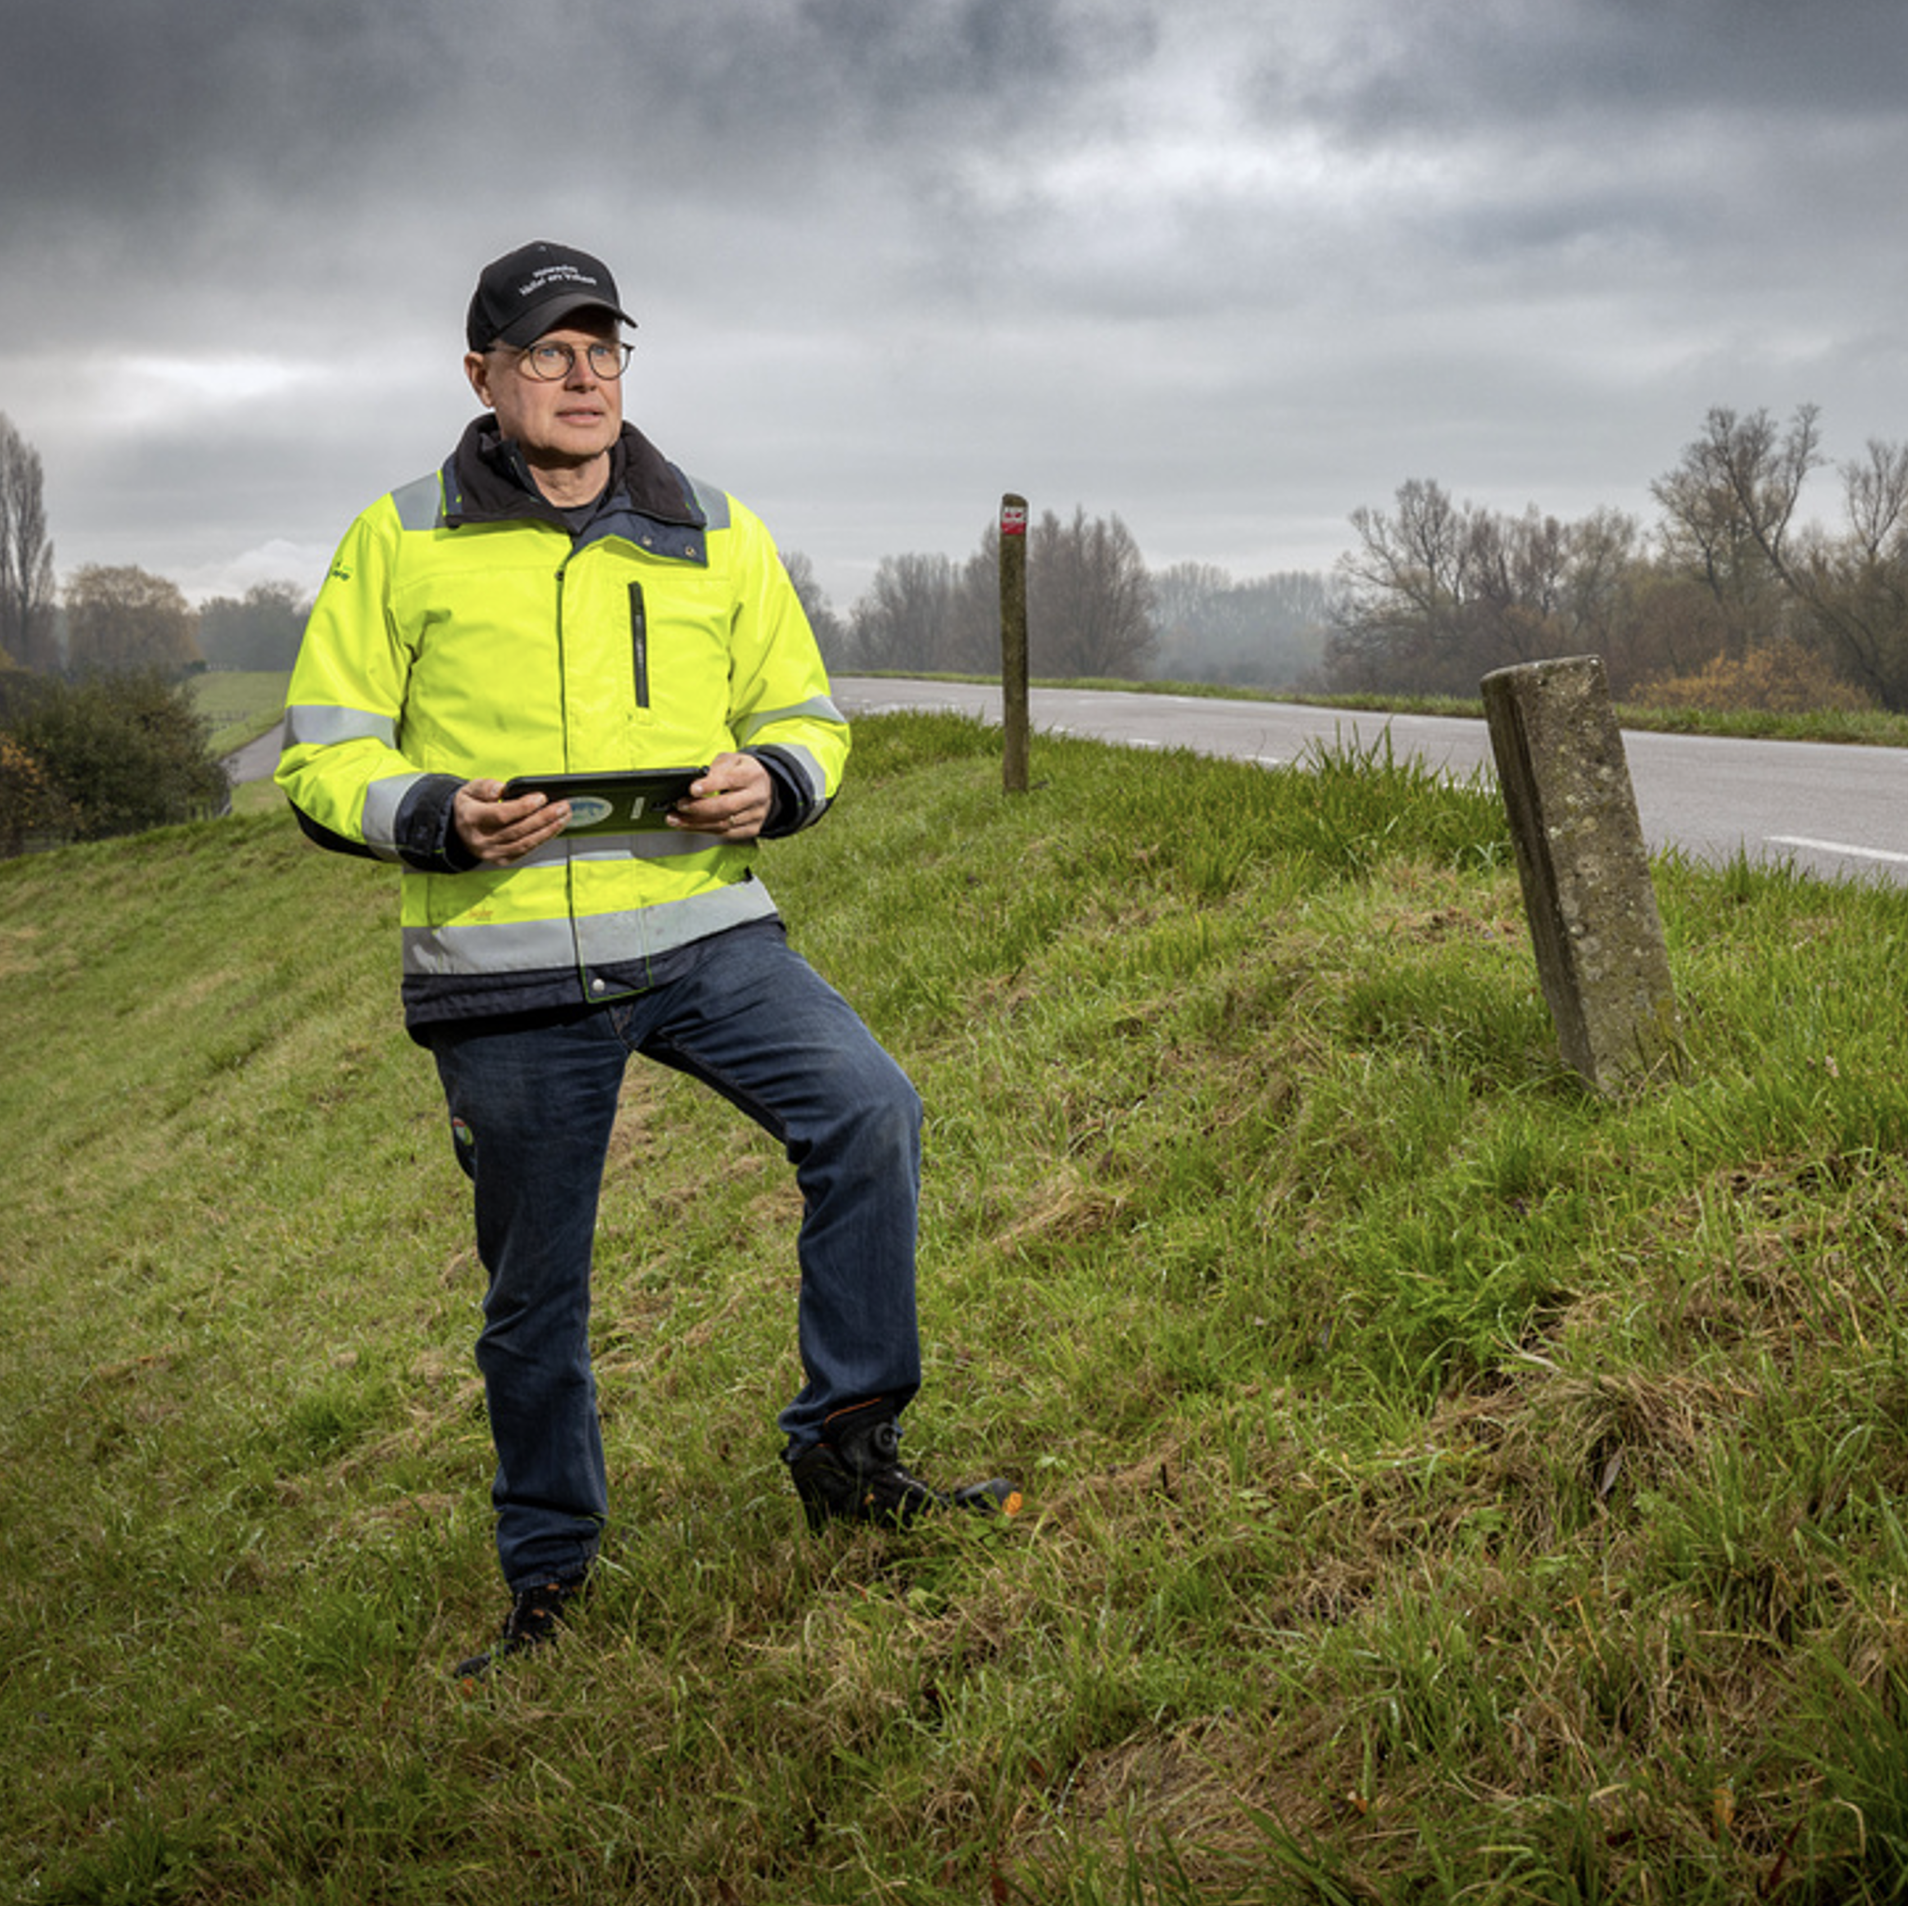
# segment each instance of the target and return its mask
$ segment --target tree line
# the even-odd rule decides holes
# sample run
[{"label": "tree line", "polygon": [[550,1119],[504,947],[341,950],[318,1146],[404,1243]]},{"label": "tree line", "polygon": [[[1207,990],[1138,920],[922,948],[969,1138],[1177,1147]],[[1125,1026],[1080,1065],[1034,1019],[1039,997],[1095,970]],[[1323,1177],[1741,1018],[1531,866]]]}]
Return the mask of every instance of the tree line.
[{"label": "tree line", "polygon": [[[1801,516],[1804,485],[1828,465],[1815,406],[1803,405],[1788,420],[1714,407],[1673,468],[1649,486],[1661,515],[1652,525],[1610,508],[1567,522],[1531,506],[1514,515],[1459,502],[1436,480],[1406,480],[1387,509],[1360,507],[1349,518],[1354,541],[1329,575],[1289,571],[1241,580],[1214,566],[1186,562],[1152,571],[1120,517],[1044,511],[1028,528],[1029,663],[1037,676],[1067,679],[1158,677],[1304,691],[1473,696],[1484,673],[1552,655],[1599,653],[1621,699],[1783,709],[1874,706],[1908,710],[1908,445],[1871,440],[1861,457],[1838,465],[1840,521],[1828,526]],[[85,837],[198,813],[224,795],[222,770],[207,760],[182,679],[203,667],[285,670],[291,667],[309,604],[296,583],[273,581],[193,607],[175,583],[132,566],[84,565],[57,587],[38,454],[0,412],[0,850],[32,838]],[[999,526],[989,523],[966,559],[922,552],[882,557],[863,596],[838,613],[799,551],[784,559],[832,668],[990,675],[998,670]]]},{"label": "tree line", "polygon": [[[1091,517],[1077,504],[1069,518],[1046,509],[1029,525],[1027,562],[1029,667],[1036,676],[1061,679],[1169,677],[1181,680],[1246,683],[1295,689],[1316,682],[1324,653],[1331,593],[1327,577],[1298,571],[1240,580],[1218,566],[1188,563],[1152,571],[1120,516]],[[810,560],[794,551],[784,558],[831,669],[995,675],[1000,667],[999,524],[985,526],[973,553],[960,561],[938,552],[883,556],[865,592],[844,616],[819,589]]]},{"label": "tree line", "polygon": [[[206,730],[185,683],[190,673],[206,666],[208,652],[231,652],[234,666],[289,667],[303,613],[291,585],[267,585],[240,603],[192,609],[176,584],[132,566],[84,565],[58,590],[45,514],[42,459],[0,412],[0,855],[65,841],[98,839],[222,811],[231,799],[226,773],[208,751]],[[274,624],[270,643],[259,636],[267,620]]]},{"label": "tree line", "polygon": [[[1239,580],[1216,566],[1189,563],[1151,572],[1124,521],[1076,507],[1068,518],[1047,509],[1029,528],[1030,665],[1044,676],[1136,678],[1162,668],[1177,679],[1298,687],[1315,681],[1324,656],[1332,589],[1326,577],[1300,571]],[[182,675],[198,668],[290,669],[310,604],[294,582],[263,581],[238,598],[218,597],[194,609],[176,583],[133,566],[83,565],[57,590],[41,500],[40,458],[0,414],[0,670],[70,677],[148,669]],[[998,526],[990,523],[963,562],[938,553],[882,557],[865,594],[841,614],[819,587],[811,561],[798,551],[785,552],[786,566],[832,667],[991,674],[999,669]]]},{"label": "tree line", "polygon": [[1610,508],[1567,523],[1531,507],[1517,516],[1457,503],[1439,483],[1414,478],[1397,489],[1391,510],[1360,508],[1350,518],[1357,544],[1338,561],[1325,676],[1340,691],[1474,695],[1481,676],[1497,668],[1557,655],[1600,653],[1616,696],[1641,702],[1791,709],[1874,706],[1908,710],[1908,446],[1870,440],[1862,456],[1835,466],[1841,520],[1829,525],[1800,516],[1805,483],[1826,467],[1816,406],[1802,405],[1784,425],[1767,412],[1712,408],[1674,467],[1649,486],[1661,515],[1651,527]]},{"label": "tree line", "polygon": [[215,596],[195,608],[175,582],[136,566],[89,564],[75,568],[53,606],[16,645],[0,642],[0,664],[48,675],[72,676],[154,669],[181,676],[208,668],[283,671],[292,667],[310,602],[295,582],[277,579],[256,583],[241,597]]}]

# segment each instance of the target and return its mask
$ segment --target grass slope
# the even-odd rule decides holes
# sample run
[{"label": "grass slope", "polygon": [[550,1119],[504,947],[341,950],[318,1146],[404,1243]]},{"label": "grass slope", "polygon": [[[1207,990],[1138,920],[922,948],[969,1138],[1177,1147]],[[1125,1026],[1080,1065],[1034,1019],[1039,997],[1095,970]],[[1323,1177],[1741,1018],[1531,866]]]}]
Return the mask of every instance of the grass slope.
[{"label": "grass slope", "polygon": [[488,1448],[470,1355],[482,1284],[430,1065],[397,1026],[392,875],[313,851],[273,812],[0,865],[0,1528],[0,1895],[49,1902],[1885,1900],[1908,1888],[1908,1390],[1900,1284],[1908,1228],[1907,941],[1897,892],[1663,864],[1658,886],[1688,1028],[1688,1079],[1617,1103],[1589,1102],[1556,1064],[1495,801],[1377,757],[1318,757],[1304,774],[1043,739],[1030,796],[1000,796],[994,735],[946,716],[865,723],[849,791],[824,827],[767,857],[796,938],[910,1068],[931,1110],[921,1280],[930,1383],[909,1422],[912,1457],[928,1475],[1017,1474],[1032,1504],[1021,1526],[809,1539],[779,1469],[771,1417],[792,1386],[794,1194],[772,1144],[681,1080],[633,1072],[601,1220],[596,1330],[616,1514],[597,1590],[570,1640],[472,1696],[442,1672],[501,1612],[487,1525]]}]

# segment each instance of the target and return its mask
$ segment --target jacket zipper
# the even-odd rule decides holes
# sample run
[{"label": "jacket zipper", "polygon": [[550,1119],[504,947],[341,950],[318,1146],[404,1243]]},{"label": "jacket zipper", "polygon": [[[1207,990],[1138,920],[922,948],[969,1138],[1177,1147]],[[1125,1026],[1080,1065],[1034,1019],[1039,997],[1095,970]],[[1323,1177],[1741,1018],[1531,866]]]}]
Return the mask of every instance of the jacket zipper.
[{"label": "jacket zipper", "polygon": [[647,710],[650,704],[646,611],[642,583],[633,581],[628,586],[634,686],[637,708]]}]

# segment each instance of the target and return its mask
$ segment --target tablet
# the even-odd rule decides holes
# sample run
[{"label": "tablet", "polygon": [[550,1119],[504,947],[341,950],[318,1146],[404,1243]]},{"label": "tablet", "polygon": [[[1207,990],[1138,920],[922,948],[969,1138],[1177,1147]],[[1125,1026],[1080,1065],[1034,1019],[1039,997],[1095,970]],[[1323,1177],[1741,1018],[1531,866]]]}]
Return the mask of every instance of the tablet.
[{"label": "tablet", "polygon": [[500,798],[509,801],[531,792],[543,792],[551,801],[566,800],[573,811],[563,835],[603,835],[665,829],[668,809],[677,801],[688,797],[690,786],[709,772],[706,767],[521,775],[508,781]]}]

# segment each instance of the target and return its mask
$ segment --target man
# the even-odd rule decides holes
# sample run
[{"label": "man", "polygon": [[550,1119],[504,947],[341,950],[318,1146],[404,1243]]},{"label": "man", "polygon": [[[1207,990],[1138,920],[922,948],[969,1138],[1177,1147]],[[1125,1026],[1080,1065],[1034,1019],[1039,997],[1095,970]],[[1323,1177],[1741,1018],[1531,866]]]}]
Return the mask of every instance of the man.
[{"label": "man", "polygon": [[[468,311],[466,373],[484,407],[441,470],[378,501],[348,531],[313,609],[292,682],[279,780],[306,832],[324,846],[399,862],[406,1027],[436,1058],[489,1282],[477,1352],[499,1466],[493,1487],[498,1553],[512,1602],[498,1645],[460,1665],[464,1675],[550,1639],[588,1576],[609,1506],[588,1342],[591,1248],[601,1179],[627,1055],[635,1052],[701,1079],[783,1142],[803,1194],[797,1339],[806,1382],[779,1418],[790,1473],[812,1528],[838,1519],[900,1523],[951,1499],[1010,1511],[1018,1502],[1003,1482],[941,1494],[899,1464],[899,1418],[921,1381],[913,1283],[921,1107],[910,1083],[842,999],[791,951],[755,864],[756,842],[812,825],[833,800],[850,746],[814,641],[780,559],[759,520],[722,491],[688,479],[622,417],[625,315],[609,270],[586,252],[535,242],[485,267]],[[707,765],[659,830],[564,838],[571,802],[504,790],[512,775]]]}]

